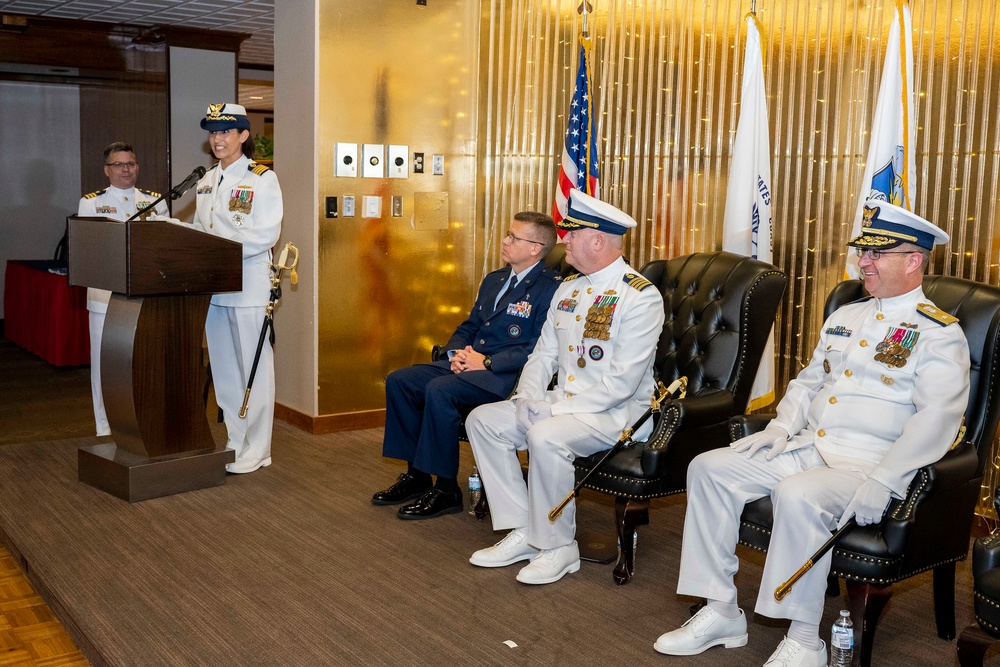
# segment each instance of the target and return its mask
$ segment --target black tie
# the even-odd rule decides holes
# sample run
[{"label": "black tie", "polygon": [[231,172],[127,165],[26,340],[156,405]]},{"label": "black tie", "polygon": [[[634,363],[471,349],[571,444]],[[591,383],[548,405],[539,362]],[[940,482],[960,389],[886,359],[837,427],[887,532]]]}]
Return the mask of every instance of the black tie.
[{"label": "black tie", "polygon": [[494,311],[498,307],[503,297],[516,286],[517,282],[517,274],[512,274],[504,289],[499,293],[495,302],[494,307]]}]

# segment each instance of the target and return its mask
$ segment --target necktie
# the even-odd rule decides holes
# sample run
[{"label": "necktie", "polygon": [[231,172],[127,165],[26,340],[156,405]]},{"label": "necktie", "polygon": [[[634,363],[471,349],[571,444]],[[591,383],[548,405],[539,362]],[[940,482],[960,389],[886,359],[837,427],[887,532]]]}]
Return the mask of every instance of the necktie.
[{"label": "necktie", "polygon": [[517,274],[512,274],[505,287],[498,295],[494,305],[494,311],[498,307],[503,297],[511,290],[516,286],[517,282]]}]

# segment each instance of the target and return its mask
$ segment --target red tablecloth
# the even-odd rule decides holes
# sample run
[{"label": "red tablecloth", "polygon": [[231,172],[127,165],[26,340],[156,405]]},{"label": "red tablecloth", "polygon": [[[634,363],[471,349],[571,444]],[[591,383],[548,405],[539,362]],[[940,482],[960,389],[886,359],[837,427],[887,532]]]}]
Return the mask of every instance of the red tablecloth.
[{"label": "red tablecloth", "polygon": [[89,364],[89,327],[85,287],[70,287],[67,276],[49,272],[50,268],[65,267],[65,262],[51,261],[9,260],[6,266],[4,297],[4,333],[6,338],[57,366],[71,366]]}]

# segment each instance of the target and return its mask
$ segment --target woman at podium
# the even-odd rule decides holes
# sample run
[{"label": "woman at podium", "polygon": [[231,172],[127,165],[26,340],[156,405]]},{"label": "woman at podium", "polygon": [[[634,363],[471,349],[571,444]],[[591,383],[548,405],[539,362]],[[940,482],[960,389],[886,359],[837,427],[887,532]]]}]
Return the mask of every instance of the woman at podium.
[{"label": "woman at podium", "polygon": [[270,290],[271,249],[278,241],[283,213],[282,197],[277,177],[269,168],[251,161],[254,150],[249,121],[244,107],[233,103],[210,104],[200,126],[208,132],[208,143],[218,162],[197,183],[194,225],[205,232],[240,243],[243,247],[243,288],[241,292],[213,295],[206,321],[206,333],[218,405],[223,410],[228,436],[228,447],[236,451],[236,462],[227,465],[227,473],[248,473],[269,465],[274,403],[274,376],[272,347],[266,343],[262,349],[245,420],[239,416],[246,384],[252,367]]}]

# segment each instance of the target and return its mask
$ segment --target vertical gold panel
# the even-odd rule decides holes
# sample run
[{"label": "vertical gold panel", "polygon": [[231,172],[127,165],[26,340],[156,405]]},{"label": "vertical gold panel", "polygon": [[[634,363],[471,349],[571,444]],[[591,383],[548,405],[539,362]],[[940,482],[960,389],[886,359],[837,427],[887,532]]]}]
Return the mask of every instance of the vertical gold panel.
[{"label": "vertical gold panel", "polygon": [[[599,113],[601,197],[631,213],[641,224],[631,235],[627,257],[636,267],[654,258],[720,248],[727,173],[738,112],[740,72],[749,0],[591,0],[595,10],[588,21],[595,44],[594,79]],[[778,324],[778,386],[783,387],[808,360],[818,335],[826,294],[842,278],[845,248],[857,200],[894,0],[757,0],[763,33],[771,131],[775,262],[789,273],[790,283]],[[952,237],[952,242],[934,254],[931,271],[994,283],[1000,279],[997,201],[1000,182],[1000,135],[996,110],[1000,91],[1000,25],[988,0],[912,0],[918,153],[916,212],[940,224]],[[525,208],[550,211],[573,79],[579,27],[578,0],[483,0],[480,148],[484,207],[484,269],[496,268],[503,227],[512,213]],[[993,468],[984,481],[984,499],[998,480]]]},{"label": "vertical gold panel", "polygon": [[[319,362],[319,412],[325,414],[377,409],[384,406],[384,378],[392,369],[429,359],[431,345],[445,342],[472,303],[479,280],[476,252],[476,81],[478,62],[479,5],[465,0],[432,0],[427,7],[396,0],[328,0],[320,3],[317,174],[319,189],[319,294],[318,298]],[[410,173],[407,179],[337,178],[333,172],[335,142],[401,144],[425,155],[425,173]],[[447,193],[446,229],[416,229],[411,225],[416,193]],[[324,219],[324,197],[337,195],[342,213],[344,194],[356,197],[355,218]],[[382,197],[382,217],[362,218],[364,196]],[[444,176],[431,174],[431,155],[445,156]],[[391,196],[403,196],[403,217],[391,217]],[[303,122],[311,122],[310,109],[303,109]]]}]

